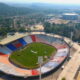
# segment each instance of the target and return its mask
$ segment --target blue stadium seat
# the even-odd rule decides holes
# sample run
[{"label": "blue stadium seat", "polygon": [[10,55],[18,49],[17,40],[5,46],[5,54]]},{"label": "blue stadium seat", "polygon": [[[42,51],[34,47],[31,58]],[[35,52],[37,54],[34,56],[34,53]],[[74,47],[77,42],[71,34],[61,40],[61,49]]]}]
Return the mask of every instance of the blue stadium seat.
[{"label": "blue stadium seat", "polygon": [[21,38],[17,40],[19,41],[19,42],[23,44],[23,46],[27,45],[27,43],[23,40],[25,39]]},{"label": "blue stadium seat", "polygon": [[13,51],[15,51],[17,48],[10,43],[11,44],[7,44],[6,46]]}]

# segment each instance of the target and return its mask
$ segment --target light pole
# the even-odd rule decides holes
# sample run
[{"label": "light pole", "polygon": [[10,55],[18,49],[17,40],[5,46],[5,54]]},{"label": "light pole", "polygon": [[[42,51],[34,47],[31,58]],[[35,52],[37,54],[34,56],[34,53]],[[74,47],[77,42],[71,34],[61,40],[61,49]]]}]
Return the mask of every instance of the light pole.
[{"label": "light pole", "polygon": [[73,38],[73,32],[71,32],[71,41]]},{"label": "light pole", "polygon": [[70,48],[69,57],[70,58],[71,58],[71,54],[70,53],[71,53],[71,49],[73,44],[72,41],[73,37],[73,33],[72,31],[70,37],[71,41],[70,39],[69,50]]},{"label": "light pole", "polygon": [[43,58],[44,57],[40,56],[38,58],[38,63],[40,67],[40,71],[39,80],[41,80],[41,66],[43,62]]},{"label": "light pole", "polygon": [[27,78],[28,76],[29,75],[25,74],[24,78]]},{"label": "light pole", "polygon": [[40,66],[40,75],[39,79],[41,80],[41,63]]},{"label": "light pole", "polygon": [[71,37],[70,47],[72,47],[72,43],[71,45],[73,38],[73,32],[71,32],[71,34],[70,39]]}]

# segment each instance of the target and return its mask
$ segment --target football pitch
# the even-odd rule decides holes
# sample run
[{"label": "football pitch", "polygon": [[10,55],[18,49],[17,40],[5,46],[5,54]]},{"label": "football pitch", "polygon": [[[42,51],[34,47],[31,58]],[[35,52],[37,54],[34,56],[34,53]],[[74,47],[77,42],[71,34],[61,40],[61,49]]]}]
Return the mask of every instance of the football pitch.
[{"label": "football pitch", "polygon": [[9,58],[12,63],[14,63],[14,64],[19,66],[20,67],[30,69],[34,69],[39,67],[38,61],[38,57],[41,56],[43,57],[43,64],[44,64],[49,61],[50,57],[56,53],[56,48],[47,44],[41,43],[32,43],[30,44],[29,44],[25,47],[22,49],[16,51],[11,54]]}]

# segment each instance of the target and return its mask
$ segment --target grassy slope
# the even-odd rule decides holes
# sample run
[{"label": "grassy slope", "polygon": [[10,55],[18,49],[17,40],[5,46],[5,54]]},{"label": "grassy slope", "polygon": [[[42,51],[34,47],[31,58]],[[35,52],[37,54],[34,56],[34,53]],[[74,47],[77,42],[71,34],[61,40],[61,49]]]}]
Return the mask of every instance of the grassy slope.
[{"label": "grassy slope", "polygon": [[[38,66],[37,62],[38,60],[38,56],[44,56],[42,57],[46,56],[50,57],[54,52],[55,54],[56,49],[54,47],[41,43],[33,43],[31,44],[30,44],[25,48],[19,51],[17,51],[12,54],[11,53],[10,60],[12,61],[16,64],[22,66],[20,67],[29,68],[37,68]],[[45,61],[46,61],[45,57],[44,60]],[[36,53],[33,52],[38,52]]]}]

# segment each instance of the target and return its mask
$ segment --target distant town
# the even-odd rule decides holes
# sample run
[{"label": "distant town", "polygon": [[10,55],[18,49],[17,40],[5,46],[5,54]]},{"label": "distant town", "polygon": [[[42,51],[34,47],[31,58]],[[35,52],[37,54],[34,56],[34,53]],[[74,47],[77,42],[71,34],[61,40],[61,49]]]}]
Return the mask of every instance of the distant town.
[{"label": "distant town", "polygon": [[[0,5],[2,8],[0,8],[0,9],[2,12],[0,12],[0,36],[1,40],[3,36],[4,37],[9,34],[12,34],[16,32],[26,32],[39,31],[49,33],[58,34],[63,36],[70,37],[71,31],[74,35],[73,36],[73,40],[79,42],[80,42],[80,26],[79,28],[80,24],[80,10],[76,8],[77,9],[71,9],[73,8],[69,9],[64,7],[63,9],[62,7],[58,8],[55,9],[49,6],[50,8],[49,10],[48,7],[47,8],[45,4],[44,6],[44,10],[42,6],[36,4],[33,6],[29,5],[31,6],[22,7],[24,6],[18,7],[20,6],[20,4],[17,8],[16,5],[12,5],[8,4],[0,3]],[[1,9],[4,8],[5,8],[6,11],[4,15],[4,11]],[[37,9],[34,7],[37,6]]]}]

